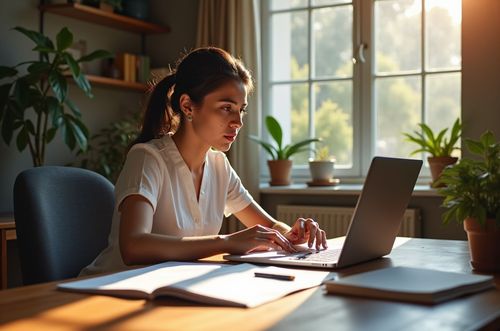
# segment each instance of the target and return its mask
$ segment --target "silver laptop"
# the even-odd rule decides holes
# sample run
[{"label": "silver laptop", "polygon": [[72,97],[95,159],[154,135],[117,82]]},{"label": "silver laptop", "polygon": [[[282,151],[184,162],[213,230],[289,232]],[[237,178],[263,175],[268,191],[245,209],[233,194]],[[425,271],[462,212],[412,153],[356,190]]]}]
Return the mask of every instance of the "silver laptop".
[{"label": "silver laptop", "polygon": [[329,248],[325,250],[305,249],[297,253],[289,253],[282,251],[273,251],[259,252],[242,255],[224,255],[224,259],[232,261],[281,265],[303,266],[325,268],[339,268],[363,262],[381,257],[390,253],[401,224],[405,210],[408,204],[422,165],[422,160],[375,157],[372,162],[341,249]]}]

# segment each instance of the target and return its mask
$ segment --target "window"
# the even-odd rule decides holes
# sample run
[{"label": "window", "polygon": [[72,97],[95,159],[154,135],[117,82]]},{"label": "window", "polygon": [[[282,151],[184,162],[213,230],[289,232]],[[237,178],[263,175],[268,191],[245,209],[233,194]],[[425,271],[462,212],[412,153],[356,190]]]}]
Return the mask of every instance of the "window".
[{"label": "window", "polygon": [[[460,116],[461,54],[460,41],[461,19],[461,0],[268,0],[263,2],[262,14],[264,86],[263,90],[264,112],[278,118],[284,129],[284,142],[293,142],[309,137],[321,137],[337,160],[336,169],[337,176],[362,177],[366,172],[372,157],[376,155],[407,157],[417,146],[405,141],[402,133],[416,130],[418,122],[425,122],[436,130],[451,126],[454,120]],[[308,178],[307,160],[312,154],[303,153],[294,157],[294,176]]]}]

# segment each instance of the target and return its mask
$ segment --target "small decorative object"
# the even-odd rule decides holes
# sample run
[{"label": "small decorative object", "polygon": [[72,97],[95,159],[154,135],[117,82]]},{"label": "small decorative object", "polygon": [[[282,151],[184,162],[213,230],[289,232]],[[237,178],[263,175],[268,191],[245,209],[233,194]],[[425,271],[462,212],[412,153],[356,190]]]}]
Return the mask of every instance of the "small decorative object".
[{"label": "small decorative object", "polygon": [[324,146],[316,150],[315,158],[309,160],[309,167],[312,179],[312,180],[307,183],[310,186],[327,186],[336,185],[339,183],[339,179],[334,179],[334,169],[335,159],[329,152],[328,146]]},{"label": "small decorative object", "polygon": [[[36,43],[34,50],[40,53],[40,60],[24,61],[12,67],[0,66],[0,80],[11,79],[0,86],[0,129],[2,137],[6,144],[10,144],[15,131],[18,131],[16,141],[17,149],[21,152],[28,147],[32,158],[33,166],[44,166],[45,159],[46,145],[52,141],[58,130],[62,129],[64,143],[73,151],[77,144],[81,150],[86,150],[88,141],[88,130],[81,120],[81,114],[78,108],[68,97],[68,80],[72,77],[77,86],[83,90],[87,96],[92,97],[90,83],[82,72],[80,67],[81,63],[112,56],[108,51],[97,50],[76,60],[68,50],[73,43],[73,35],[66,27],[62,28],[57,35],[55,44],[43,34],[20,27],[13,28]],[[27,72],[21,71],[17,67],[27,64]],[[63,75],[68,68],[72,76]],[[33,110],[32,114],[27,113],[29,109]],[[71,112],[65,111],[67,106]]]},{"label": "small decorative object", "polygon": [[463,158],[455,165],[444,169],[439,182],[445,185],[437,191],[444,197],[443,206],[449,209],[442,215],[445,223],[453,219],[464,224],[464,228],[467,233],[471,257],[471,263],[473,268],[479,271],[500,271],[500,142],[496,140],[492,132],[488,131],[481,136],[479,141],[465,139],[467,149],[478,158],[471,159]]},{"label": "small decorative object", "polygon": [[461,131],[462,127],[459,118],[454,123],[449,138],[444,137],[449,128],[442,129],[436,136],[429,126],[424,123],[420,123],[418,124],[422,130],[422,133],[415,131],[413,135],[406,133],[403,134],[407,137],[407,141],[414,142],[421,147],[410,154],[412,155],[423,152],[429,153],[428,160],[432,178],[431,187],[438,187],[438,179],[444,168],[457,162],[458,158],[451,156],[453,151],[460,148],[455,146],[461,135]]},{"label": "small decorative object", "polygon": [[320,140],[316,138],[312,138],[303,140],[294,144],[290,144],[283,146],[282,139],[283,134],[282,129],[278,121],[273,116],[265,116],[266,127],[271,136],[274,140],[274,144],[262,140],[254,136],[248,136],[252,140],[259,143],[270,156],[272,160],[268,160],[268,164],[271,177],[270,185],[289,185],[291,182],[291,172],[292,162],[290,159],[291,156],[297,153],[309,150],[307,146],[312,143]]},{"label": "small decorative object", "polygon": [[132,17],[142,20],[146,20],[149,18],[150,6],[149,1],[147,0],[123,0],[123,14]]}]

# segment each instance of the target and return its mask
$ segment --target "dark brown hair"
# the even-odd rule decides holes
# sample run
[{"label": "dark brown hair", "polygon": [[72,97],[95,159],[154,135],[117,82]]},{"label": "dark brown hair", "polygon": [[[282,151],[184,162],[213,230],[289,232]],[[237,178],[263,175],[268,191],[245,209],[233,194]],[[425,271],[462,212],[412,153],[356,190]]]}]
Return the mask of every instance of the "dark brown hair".
[{"label": "dark brown hair", "polygon": [[179,60],[174,70],[152,88],[145,111],[141,132],[133,144],[145,142],[155,138],[159,138],[177,129],[183,115],[181,111],[179,102],[181,94],[187,94],[195,104],[201,104],[205,96],[221,86],[231,80],[242,82],[250,93],[253,87],[251,75],[241,62],[222,49],[214,47],[206,47],[193,50]]}]

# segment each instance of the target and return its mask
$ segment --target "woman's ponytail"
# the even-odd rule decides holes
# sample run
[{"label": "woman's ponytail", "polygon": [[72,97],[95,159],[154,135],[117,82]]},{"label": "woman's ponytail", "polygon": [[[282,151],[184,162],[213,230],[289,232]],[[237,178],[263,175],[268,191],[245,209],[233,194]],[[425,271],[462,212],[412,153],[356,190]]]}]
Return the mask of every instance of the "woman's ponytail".
[{"label": "woman's ponytail", "polygon": [[177,117],[173,112],[170,106],[169,97],[171,88],[173,87],[176,81],[176,74],[172,73],[156,84],[152,90],[144,115],[141,131],[138,136],[132,144],[143,143],[153,139],[162,137],[172,130],[176,125],[178,121]]}]

